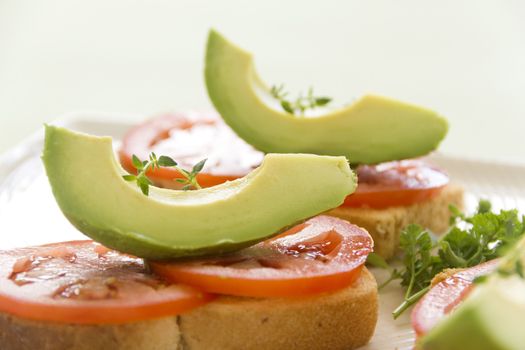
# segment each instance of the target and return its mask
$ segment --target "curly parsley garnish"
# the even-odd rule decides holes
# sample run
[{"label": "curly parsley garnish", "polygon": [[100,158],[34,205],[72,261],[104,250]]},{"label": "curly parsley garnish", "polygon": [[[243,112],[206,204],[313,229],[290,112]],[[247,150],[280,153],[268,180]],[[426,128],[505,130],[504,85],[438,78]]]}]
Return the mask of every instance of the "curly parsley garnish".
[{"label": "curly parsley garnish", "polygon": [[333,98],[325,97],[318,97],[314,96],[313,92],[313,88],[309,88],[308,92],[306,96],[304,96],[300,93],[298,97],[294,100],[287,100],[288,92],[284,91],[284,83],[279,86],[272,86],[270,92],[273,97],[280,101],[281,107],[288,113],[294,115],[297,113],[303,115],[305,111],[309,109],[313,109],[324,106],[331,102]]},{"label": "curly parsley garnish", "polygon": [[157,158],[156,154],[153,152],[149,155],[148,160],[141,161],[136,155],[132,155],[132,163],[137,171],[137,175],[127,174],[129,175],[123,175],[124,180],[131,182],[134,181],[141,190],[145,196],[149,195],[149,186],[154,185],[147,176],[147,172],[156,168],[165,167],[171,167],[176,169],[184,178],[179,178],[174,180],[184,185],[181,190],[202,189],[197,180],[197,175],[203,168],[207,160],[205,158],[193,166],[192,170],[188,171],[179,167],[177,162],[167,156],[161,156]]},{"label": "curly parsley garnish", "polygon": [[[467,268],[503,256],[525,233],[525,216],[519,217],[517,210],[503,210],[498,214],[491,212],[490,202],[483,200],[479,202],[477,212],[468,218],[455,207],[451,206],[451,224],[454,225],[449,232],[435,242],[430,233],[417,225],[410,225],[401,233],[400,240],[401,249],[404,253],[402,269],[393,269],[383,260],[376,255],[368,262],[374,265],[391,268],[391,277],[381,287],[397,279],[401,279],[400,284],[407,288],[403,303],[394,310],[393,317],[397,318],[409,307],[420,299],[429,289],[432,278],[438,273],[448,268]],[[513,271],[522,272],[521,261],[512,266]]]}]

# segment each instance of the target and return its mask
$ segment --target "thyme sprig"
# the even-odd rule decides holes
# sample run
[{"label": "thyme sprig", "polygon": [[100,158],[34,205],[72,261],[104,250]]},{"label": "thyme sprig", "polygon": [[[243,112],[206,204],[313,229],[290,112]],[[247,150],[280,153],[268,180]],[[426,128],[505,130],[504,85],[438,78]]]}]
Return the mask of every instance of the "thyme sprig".
[{"label": "thyme sprig", "polygon": [[197,175],[203,168],[207,160],[208,159],[203,159],[193,166],[191,171],[188,171],[179,167],[177,162],[170,157],[163,155],[159,157],[153,152],[151,152],[147,160],[142,160],[133,153],[132,160],[133,167],[138,171],[136,175],[131,174],[123,175],[123,179],[129,182],[135,182],[145,196],[149,195],[149,186],[153,185],[152,181],[147,176],[148,171],[156,169],[160,169],[160,167],[170,167],[175,169],[185,178],[178,178],[174,180],[184,185],[181,190],[202,189],[197,180]]},{"label": "thyme sprig", "polygon": [[303,96],[301,92],[295,100],[289,100],[285,98],[290,94],[284,90],[284,84],[278,85],[280,86],[274,85],[272,86],[270,91],[271,95],[279,101],[282,108],[288,113],[294,115],[297,113],[304,115],[304,112],[309,109],[313,109],[324,106],[331,102],[333,98],[327,97],[322,97],[314,96],[313,89],[312,87],[309,88],[306,96]]}]

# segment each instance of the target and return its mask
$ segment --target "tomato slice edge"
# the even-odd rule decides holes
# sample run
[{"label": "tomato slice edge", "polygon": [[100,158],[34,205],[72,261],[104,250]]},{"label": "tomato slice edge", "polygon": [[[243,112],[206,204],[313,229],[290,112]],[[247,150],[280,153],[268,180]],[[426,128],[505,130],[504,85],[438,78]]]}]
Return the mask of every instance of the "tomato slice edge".
[{"label": "tomato slice edge", "polygon": [[[13,293],[19,287],[9,279],[11,267],[16,263],[17,256],[11,255],[21,249],[16,249],[0,255],[3,261],[0,265],[1,278],[10,283],[0,283],[0,311],[24,319],[49,322],[79,324],[117,324],[133,322],[171,316],[185,312],[213,300],[214,296],[187,286],[179,285],[170,285],[162,289],[156,294],[142,296],[151,298],[145,301],[130,300],[122,299],[96,300],[76,300],[72,299],[56,300],[52,298],[52,290],[46,295],[35,295],[31,300],[26,297],[27,292],[17,294]],[[43,245],[35,247],[21,248],[37,250],[63,246],[72,247],[77,253],[85,245],[94,243],[91,241],[71,241]],[[17,258],[23,258],[22,254]],[[86,274],[94,271],[90,270]]]}]

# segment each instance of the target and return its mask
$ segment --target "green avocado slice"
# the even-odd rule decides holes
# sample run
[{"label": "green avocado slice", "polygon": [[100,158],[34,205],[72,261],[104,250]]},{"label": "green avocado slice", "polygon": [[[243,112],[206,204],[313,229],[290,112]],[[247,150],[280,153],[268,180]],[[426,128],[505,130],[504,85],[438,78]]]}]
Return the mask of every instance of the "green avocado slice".
[{"label": "green avocado slice", "polygon": [[351,105],[316,117],[299,117],[286,113],[271,95],[270,90],[260,79],[255,71],[252,55],[230,42],[215,30],[209,32],[205,62],[205,80],[210,99],[227,124],[243,139],[261,151],[280,153],[311,153],[327,155],[344,155],[354,163],[372,164],[381,162],[422,156],[435,149],[448,131],[448,122],[433,111],[409,104],[378,96],[366,95]]},{"label": "green avocado slice", "polygon": [[308,154],[267,154],[261,166],[245,177],[213,187],[194,191],[177,191],[151,187],[149,196],[145,196],[136,185],[125,181],[122,177],[126,173],[114,157],[111,137],[97,137],[54,126],[46,126],[45,146],[42,158],[56,201],[64,214],[74,226],[91,238],[113,249],[150,259],[165,259],[222,253],[242,248],[276,234],[291,225],[342,204],[346,196],[355,190],[356,178],[344,157],[319,156]]},{"label": "green avocado slice", "polygon": [[[495,272],[489,276],[488,280],[475,288],[460,305],[441,321],[426,335],[419,342],[419,348],[427,350],[523,350],[525,345],[525,333],[523,329],[525,322],[525,279],[516,274],[512,276],[503,276]],[[525,262],[525,239],[522,239],[514,249],[502,259],[499,268],[511,260],[521,261],[522,266]],[[519,259],[515,260],[516,254],[519,255]]]}]

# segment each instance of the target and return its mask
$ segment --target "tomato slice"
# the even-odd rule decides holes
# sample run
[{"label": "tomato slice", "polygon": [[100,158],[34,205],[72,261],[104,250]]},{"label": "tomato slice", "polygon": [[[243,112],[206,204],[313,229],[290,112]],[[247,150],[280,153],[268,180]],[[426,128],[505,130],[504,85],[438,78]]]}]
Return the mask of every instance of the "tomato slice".
[{"label": "tomato slice", "polygon": [[[202,159],[209,158],[203,171],[198,176],[199,183],[205,188],[244,176],[261,163],[264,154],[257,151],[243,141],[214,113],[175,113],[164,115],[151,119],[132,129],[125,135],[120,153],[120,160],[125,169],[131,172],[135,171],[131,160],[133,153],[144,160],[152,150],[159,155],[167,155],[173,157],[187,169]],[[419,160],[407,160],[379,164],[374,166],[361,166],[357,168],[359,185],[355,193],[345,199],[343,206],[356,207],[384,208],[394,206],[407,206],[433,198],[448,184],[449,178],[444,172]],[[174,169],[162,168],[151,171],[148,175],[158,186],[177,189],[182,185],[173,180],[182,176]]]},{"label": "tomato slice", "polygon": [[454,310],[472,290],[474,279],[480,276],[490,274],[497,266],[498,260],[496,259],[461,271],[436,284],[418,303],[414,308],[411,315],[412,322],[412,326],[418,336],[422,336],[432,329],[445,315]]},{"label": "tomato slice", "polygon": [[168,283],[146,272],[144,264],[141,259],[119,253],[101,246],[91,241],[74,241],[0,252],[0,311],[28,319],[52,322],[83,324],[117,324],[171,316],[187,311],[212,300],[212,296],[187,286]]},{"label": "tomato slice", "polygon": [[427,164],[421,160],[413,159],[408,160],[389,162],[376,165],[362,165],[357,168],[358,182],[358,187],[356,192],[345,199],[344,206],[355,207],[368,207],[380,209],[395,206],[407,206],[430,199],[437,195],[449,182],[449,176],[440,170]]},{"label": "tomato slice", "polygon": [[[206,113],[188,112],[165,114],[149,120],[133,128],[125,135],[119,154],[122,165],[128,172],[135,172],[132,162],[132,154],[138,155],[140,159],[147,159],[149,153],[154,152],[158,155],[167,155],[172,157],[185,169],[190,169],[195,164],[204,158],[208,159],[202,172],[198,174],[197,179],[202,187],[209,187],[244,176],[259,165],[262,161],[264,154],[256,150],[241,139],[228,127],[216,113],[210,112]],[[182,176],[176,169],[165,168],[152,170],[148,175],[158,186],[178,189],[181,185],[173,180]]]},{"label": "tomato slice", "polygon": [[255,297],[285,297],[306,295],[336,290],[352,284],[359,275],[360,270],[368,255],[373,249],[373,242],[367,231],[340,219],[327,216],[318,216],[307,221],[276,237],[246,249],[224,256],[193,261],[175,263],[151,262],[150,265],[154,272],[170,281],[174,281],[190,285],[208,292],[231,295]]}]

